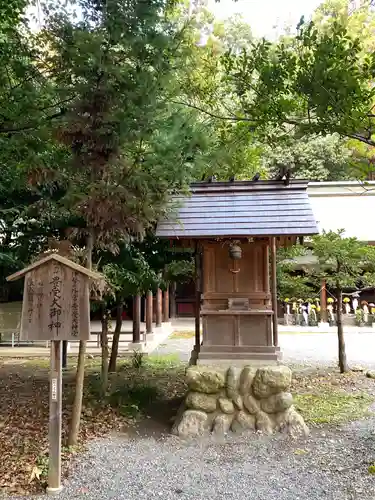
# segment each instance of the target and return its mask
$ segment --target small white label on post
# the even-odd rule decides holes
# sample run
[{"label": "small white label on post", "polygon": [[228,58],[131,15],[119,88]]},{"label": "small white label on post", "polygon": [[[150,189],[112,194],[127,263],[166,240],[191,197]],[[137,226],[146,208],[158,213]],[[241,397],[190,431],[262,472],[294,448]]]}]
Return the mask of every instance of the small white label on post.
[{"label": "small white label on post", "polygon": [[52,401],[57,401],[57,380],[56,378],[52,378],[51,383],[51,389]]}]

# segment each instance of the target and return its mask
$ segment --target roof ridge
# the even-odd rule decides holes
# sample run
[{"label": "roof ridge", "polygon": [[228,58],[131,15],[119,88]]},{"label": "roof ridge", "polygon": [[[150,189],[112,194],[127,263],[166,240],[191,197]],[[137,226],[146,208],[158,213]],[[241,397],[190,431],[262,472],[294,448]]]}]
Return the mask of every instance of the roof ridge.
[{"label": "roof ridge", "polygon": [[267,191],[265,190],[274,191],[285,191],[299,189],[307,190],[308,185],[308,181],[291,181],[289,184],[285,185],[284,181],[252,181],[236,181],[232,182],[226,181],[204,182],[195,182],[190,184],[190,189],[192,192],[201,191],[225,191],[229,192],[240,191]]}]

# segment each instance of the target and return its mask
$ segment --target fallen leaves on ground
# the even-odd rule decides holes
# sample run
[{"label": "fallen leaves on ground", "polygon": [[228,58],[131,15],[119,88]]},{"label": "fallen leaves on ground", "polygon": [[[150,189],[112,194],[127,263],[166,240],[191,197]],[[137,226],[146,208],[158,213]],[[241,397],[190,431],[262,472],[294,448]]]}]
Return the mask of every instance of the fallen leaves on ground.
[{"label": "fallen leaves on ground", "polygon": [[304,449],[298,449],[298,448],[294,450],[294,454],[297,455],[304,455],[308,453],[308,450]]},{"label": "fallen leaves on ground", "polygon": [[188,330],[184,331],[175,331],[171,334],[169,338],[178,339],[187,339],[194,338],[195,336],[195,331],[193,330]]},{"label": "fallen leaves on ground", "polygon": [[[8,360],[7,364],[0,364],[0,486],[2,491],[19,495],[41,491],[45,483],[48,467],[48,436],[49,402],[48,369],[34,365],[20,364],[11,365]],[[82,420],[82,426],[80,439],[82,444],[88,439],[105,433],[126,423],[124,418],[111,408],[101,408],[89,417],[83,411]],[[63,387],[63,445],[67,435],[67,431],[74,388],[74,372],[64,374]],[[63,468],[65,474],[74,451],[63,448],[62,456]]]},{"label": "fallen leaves on ground", "polygon": [[[0,491],[18,495],[41,492],[46,484],[48,468],[49,376],[47,359],[23,360],[21,364],[17,359],[12,364],[10,359],[0,363]],[[118,372],[110,375],[111,390],[123,390],[126,399],[132,392],[127,389],[136,387],[140,400],[137,416],[149,417],[160,420],[164,425],[168,425],[171,411],[175,411],[173,404],[186,390],[184,379],[184,366],[178,365],[174,356],[166,356],[144,361],[141,367],[135,368],[130,361],[120,364]],[[134,415],[124,412],[122,407],[111,404],[110,397],[102,402],[96,392],[100,385],[98,380],[99,360],[87,361],[84,396],[81,418],[80,443],[76,450],[64,447],[66,440],[74,392],[74,379],[75,371],[72,367],[63,374],[62,459],[63,477],[68,475],[70,465],[75,454],[81,451],[87,441],[93,438],[134,426]],[[142,399],[152,385],[159,398],[150,405],[148,399]],[[132,406],[131,399],[128,406]]]}]

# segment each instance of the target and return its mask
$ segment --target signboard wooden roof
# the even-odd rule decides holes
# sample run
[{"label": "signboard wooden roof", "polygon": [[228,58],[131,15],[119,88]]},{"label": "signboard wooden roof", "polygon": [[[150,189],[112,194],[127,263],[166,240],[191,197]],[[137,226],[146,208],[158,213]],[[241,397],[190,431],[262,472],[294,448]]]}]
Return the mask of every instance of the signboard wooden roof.
[{"label": "signboard wooden roof", "polygon": [[53,253],[31,264],[25,268],[7,277],[7,281],[14,281],[19,279],[34,269],[39,267],[43,265],[52,260],[57,261],[64,265],[65,265],[78,272],[87,276],[92,279],[97,280],[102,279],[102,275],[98,273],[92,271],[56,253]]}]

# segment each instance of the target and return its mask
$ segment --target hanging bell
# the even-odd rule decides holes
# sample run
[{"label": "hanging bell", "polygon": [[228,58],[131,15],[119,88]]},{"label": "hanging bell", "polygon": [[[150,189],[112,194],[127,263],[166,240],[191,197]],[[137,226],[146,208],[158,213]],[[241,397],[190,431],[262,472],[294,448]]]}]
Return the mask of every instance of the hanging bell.
[{"label": "hanging bell", "polygon": [[231,244],[229,248],[229,254],[230,258],[234,260],[238,260],[242,258],[242,248],[237,244]]}]

